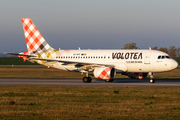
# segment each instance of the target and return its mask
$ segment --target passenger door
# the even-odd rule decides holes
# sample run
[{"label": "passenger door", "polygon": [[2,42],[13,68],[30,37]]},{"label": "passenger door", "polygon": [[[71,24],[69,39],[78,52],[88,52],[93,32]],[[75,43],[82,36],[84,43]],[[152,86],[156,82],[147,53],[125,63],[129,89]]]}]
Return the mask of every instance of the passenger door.
[{"label": "passenger door", "polygon": [[144,64],[150,64],[150,62],[151,52],[146,52],[145,55]]}]

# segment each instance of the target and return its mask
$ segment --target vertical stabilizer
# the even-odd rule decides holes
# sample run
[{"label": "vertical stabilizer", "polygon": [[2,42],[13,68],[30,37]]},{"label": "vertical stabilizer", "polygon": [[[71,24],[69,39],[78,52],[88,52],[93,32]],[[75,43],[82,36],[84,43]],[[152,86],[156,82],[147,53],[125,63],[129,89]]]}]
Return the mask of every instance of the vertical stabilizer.
[{"label": "vertical stabilizer", "polygon": [[25,37],[27,46],[28,52],[39,53],[43,51],[50,50],[54,49],[51,47],[50,46],[43,37],[39,31],[33,23],[30,18],[22,18],[22,21],[24,32]]}]

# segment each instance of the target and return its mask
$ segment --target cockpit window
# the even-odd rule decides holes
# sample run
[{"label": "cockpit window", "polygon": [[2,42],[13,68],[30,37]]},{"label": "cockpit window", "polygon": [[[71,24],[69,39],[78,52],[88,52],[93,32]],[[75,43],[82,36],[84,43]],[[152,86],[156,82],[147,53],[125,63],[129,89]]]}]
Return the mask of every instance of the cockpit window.
[{"label": "cockpit window", "polygon": [[169,55],[168,57],[167,55],[166,58],[170,59]]},{"label": "cockpit window", "polygon": [[158,56],[158,59],[161,59],[161,56]]},{"label": "cockpit window", "polygon": [[166,59],[164,58],[169,59],[171,58],[168,56],[163,55],[159,55],[158,58],[159,59]]}]

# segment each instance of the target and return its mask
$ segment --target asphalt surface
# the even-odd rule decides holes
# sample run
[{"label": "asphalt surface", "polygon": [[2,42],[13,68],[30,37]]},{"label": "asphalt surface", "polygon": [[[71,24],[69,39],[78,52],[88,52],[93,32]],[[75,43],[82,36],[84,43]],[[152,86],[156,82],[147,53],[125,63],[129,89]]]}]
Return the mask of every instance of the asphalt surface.
[{"label": "asphalt surface", "polygon": [[104,86],[121,87],[180,87],[180,79],[157,79],[155,83],[149,83],[149,80],[144,80],[126,79],[115,79],[114,82],[110,83],[111,82],[105,82],[104,80],[94,79],[93,79],[91,83],[82,83],[84,82],[80,79],[0,79],[0,85],[7,85],[27,86],[97,86]]}]

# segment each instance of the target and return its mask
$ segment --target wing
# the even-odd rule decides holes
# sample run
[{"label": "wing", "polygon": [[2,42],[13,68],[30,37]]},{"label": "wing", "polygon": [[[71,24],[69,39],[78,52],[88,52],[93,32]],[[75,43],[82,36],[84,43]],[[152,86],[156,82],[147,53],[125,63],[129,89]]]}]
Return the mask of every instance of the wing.
[{"label": "wing", "polygon": [[76,66],[77,67],[79,67],[83,69],[84,70],[88,71],[92,71],[94,68],[95,67],[105,66],[108,67],[115,67],[115,65],[111,64],[101,64],[93,62],[84,62],[72,61],[60,60],[46,59],[40,59],[36,57],[39,57],[35,54],[33,55],[29,55],[18,53],[3,53],[6,54],[14,55],[27,57],[27,60],[29,57],[29,60],[34,61],[32,60],[37,60],[46,61],[48,63],[53,63],[60,62],[64,64],[62,65],[67,65],[72,64]]},{"label": "wing", "polygon": [[93,69],[95,67],[105,66],[110,67],[115,67],[115,65],[111,64],[102,64],[91,62],[84,62],[70,61],[60,60],[46,59],[32,58],[34,60],[40,60],[48,62],[61,62],[65,65],[72,64],[85,70],[91,71],[91,69]]}]

